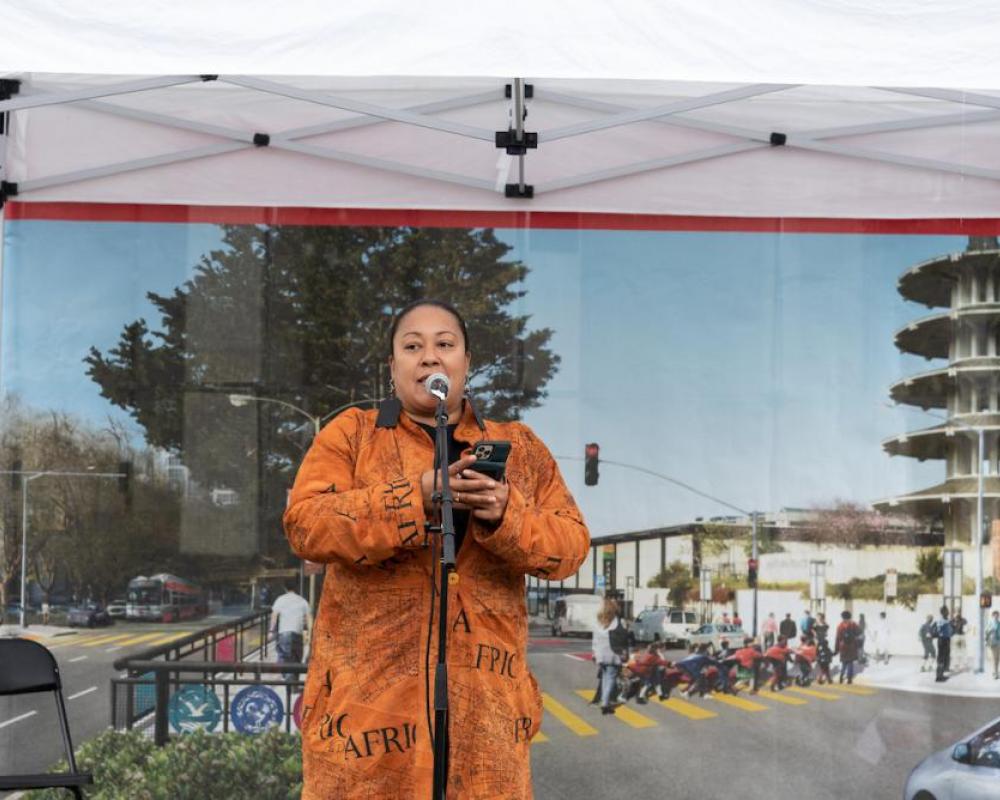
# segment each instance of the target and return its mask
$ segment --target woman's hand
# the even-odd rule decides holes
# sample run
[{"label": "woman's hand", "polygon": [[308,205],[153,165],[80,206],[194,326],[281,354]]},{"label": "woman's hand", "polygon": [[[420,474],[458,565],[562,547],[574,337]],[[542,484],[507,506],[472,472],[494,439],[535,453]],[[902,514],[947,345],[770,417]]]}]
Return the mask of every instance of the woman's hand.
[{"label": "woman's hand", "polygon": [[[498,482],[487,476],[469,469],[476,461],[474,454],[462,457],[449,467],[449,483],[454,503],[453,508],[457,510],[471,510],[474,517],[487,522],[495,522],[501,519],[506,508],[509,494],[509,489],[506,483]],[[434,470],[429,470],[421,475],[421,486],[425,513],[429,514],[433,512]],[[440,490],[440,478],[436,487]]]}]

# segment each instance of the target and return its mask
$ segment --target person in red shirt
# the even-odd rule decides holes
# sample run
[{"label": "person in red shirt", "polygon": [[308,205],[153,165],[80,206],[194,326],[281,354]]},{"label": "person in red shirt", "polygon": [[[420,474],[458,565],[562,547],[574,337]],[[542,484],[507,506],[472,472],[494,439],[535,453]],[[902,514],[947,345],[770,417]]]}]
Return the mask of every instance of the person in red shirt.
[{"label": "person in red shirt", "polygon": [[760,667],[765,658],[753,639],[749,637],[744,639],[742,648],[738,649],[733,653],[732,658],[737,662],[738,667],[752,673],[752,682],[751,693],[755,694],[759,691],[760,681]]},{"label": "person in red shirt", "polygon": [[627,665],[635,683],[630,685],[626,694],[627,699],[635,696],[638,703],[645,704],[648,698],[655,690],[659,683],[660,671],[658,663],[659,659],[655,644],[651,644],[645,649],[635,654]]},{"label": "person in red shirt", "polygon": [[807,686],[811,681],[812,669],[817,657],[817,647],[814,640],[810,637],[804,637],[802,643],[798,649],[794,651],[794,662],[800,672],[796,679],[796,683],[801,686]]},{"label": "person in red shirt", "polygon": [[764,656],[772,668],[773,673],[768,687],[774,692],[783,689],[787,674],[786,664],[793,653],[787,645],[787,640],[785,636],[779,636],[777,643],[766,650]]},{"label": "person in red shirt", "polygon": [[671,661],[663,657],[663,653],[666,649],[665,644],[659,643],[654,645],[657,658],[655,667],[659,672],[659,681],[658,685],[659,693],[659,699],[664,700],[669,699],[671,692],[678,684],[683,676],[683,672],[675,667]]}]

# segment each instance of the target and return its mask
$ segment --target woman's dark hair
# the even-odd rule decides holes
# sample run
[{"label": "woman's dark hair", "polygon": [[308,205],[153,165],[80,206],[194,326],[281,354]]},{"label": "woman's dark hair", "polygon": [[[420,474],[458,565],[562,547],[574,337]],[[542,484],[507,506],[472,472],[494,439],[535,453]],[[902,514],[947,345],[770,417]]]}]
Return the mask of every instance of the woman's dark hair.
[{"label": "woman's dark hair", "polygon": [[469,338],[466,324],[463,317],[454,306],[444,301],[433,299],[422,299],[410,303],[396,314],[392,322],[389,339],[389,355],[392,355],[393,342],[399,326],[404,317],[416,308],[424,306],[433,306],[441,309],[452,315],[458,323],[463,337],[463,343],[466,351],[469,351]]}]

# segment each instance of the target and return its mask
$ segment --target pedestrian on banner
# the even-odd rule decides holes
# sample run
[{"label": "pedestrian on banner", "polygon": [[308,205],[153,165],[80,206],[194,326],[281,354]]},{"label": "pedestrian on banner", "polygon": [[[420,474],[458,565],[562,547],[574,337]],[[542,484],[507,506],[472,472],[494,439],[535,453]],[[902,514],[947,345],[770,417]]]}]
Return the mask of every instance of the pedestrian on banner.
[{"label": "pedestrian on banner", "polygon": [[839,683],[844,683],[845,676],[848,684],[852,684],[855,673],[855,662],[859,659],[861,635],[860,625],[852,620],[852,615],[850,611],[844,610],[841,615],[842,621],[838,626],[836,633],[835,646],[835,652],[840,655],[841,667],[839,678]]},{"label": "pedestrian on banner", "polygon": [[888,664],[890,658],[889,649],[890,626],[889,625],[886,612],[882,611],[872,627],[872,637],[874,645],[875,664],[882,663]]},{"label": "pedestrian on banner", "polygon": [[818,674],[817,679],[818,684],[832,684],[831,669],[833,654],[828,641],[826,637],[818,639],[816,651],[816,661]]},{"label": "pedestrian on banner", "polygon": [[787,663],[794,656],[784,635],[780,635],[776,644],[766,650],[764,656],[772,671],[772,675],[769,685],[770,691],[779,691],[784,689],[787,676]]},{"label": "pedestrian on banner", "polygon": [[[312,630],[312,616],[308,602],[296,592],[292,580],[286,580],[283,586],[285,592],[276,599],[271,609],[270,628],[276,640],[277,658],[278,663],[304,663],[304,653],[305,633]],[[282,673],[286,682],[294,682],[300,677],[296,672]]]},{"label": "pedestrian on banner", "polygon": [[727,625],[731,624],[729,615],[727,611],[723,611],[721,617],[721,621],[720,619],[721,624]]},{"label": "pedestrian on banner", "polygon": [[956,665],[956,671],[968,669],[969,665],[969,659],[967,647],[966,633],[967,621],[961,613],[961,608],[959,607],[952,618],[952,624],[953,634],[951,644],[951,655],[950,664]]},{"label": "pedestrian on banner", "polygon": [[919,630],[919,637],[924,651],[921,672],[930,671],[934,670],[937,657],[934,641],[935,635],[935,627],[933,615],[928,614],[925,621]]},{"label": "pedestrian on banner", "polygon": [[812,617],[811,612],[807,609],[804,614],[799,623],[799,628],[802,638],[811,637],[812,635],[812,630],[816,620]]},{"label": "pedestrian on banner", "polygon": [[993,660],[993,676],[995,680],[1000,678],[1000,611],[995,610],[992,612],[991,619],[986,623],[985,630],[985,641],[991,652]]},{"label": "pedestrian on banner", "polygon": [[786,641],[790,646],[798,635],[797,625],[792,618],[791,613],[787,613],[785,619],[782,620],[779,627],[779,632],[780,636],[785,638]]},{"label": "pedestrian on banner", "polygon": [[762,624],[761,628],[761,632],[763,636],[763,645],[765,650],[774,644],[778,631],[778,625],[774,613],[770,612]]},{"label": "pedestrian on banner", "polygon": [[949,618],[949,610],[947,606],[942,606],[940,610],[940,617],[936,622],[933,629],[933,634],[937,641],[937,661],[936,682],[945,682],[946,678],[946,673],[950,671],[951,640],[953,635],[954,629]]},{"label": "pedestrian on banner", "polygon": [[41,617],[42,625],[49,625],[50,615],[50,607],[47,598],[41,602]]},{"label": "pedestrian on banner", "polygon": [[732,620],[732,624],[737,627],[742,628],[743,621],[738,612],[739,611],[735,611]]},{"label": "pedestrian on banner", "polygon": [[[527,665],[526,575],[559,582],[578,572],[590,549],[588,530],[549,450],[526,424],[480,418],[465,389],[475,351],[460,313],[445,302],[421,300],[398,311],[383,339],[368,342],[373,351],[384,346],[390,392],[377,411],[353,408],[340,413],[317,434],[298,472],[284,516],[285,532],[297,557],[327,564],[304,697],[302,800],[430,796],[433,784],[434,682],[439,609],[434,574],[440,567],[442,542],[438,532],[442,470],[447,468],[455,515],[457,565],[448,584],[448,737],[448,792],[457,798],[482,785],[484,765],[502,765],[505,799],[526,800],[531,797],[530,744],[542,721],[541,695]],[[444,375],[450,463],[434,467],[438,401],[424,381],[436,372]],[[464,453],[481,442],[510,443],[504,480],[474,470],[475,455]],[[391,295],[368,297],[373,308],[389,307],[409,288],[395,285]],[[329,340],[330,331],[309,332],[317,344]]]},{"label": "pedestrian on banner", "polygon": [[828,640],[829,630],[829,625],[824,614],[822,612],[818,614],[812,629],[818,646],[820,642]]},{"label": "pedestrian on banner", "polygon": [[617,631],[624,629],[618,615],[618,608],[615,599],[605,597],[597,616],[597,625],[592,636],[592,648],[594,663],[598,665],[598,672],[600,684],[600,703],[603,714],[614,714],[615,689],[619,671],[624,660],[613,645],[612,639],[618,637]]},{"label": "pedestrian on banner", "polygon": [[857,621],[857,625],[860,631],[858,643],[858,661],[863,665],[867,664],[866,642],[868,632],[866,619],[864,613],[860,613]]}]

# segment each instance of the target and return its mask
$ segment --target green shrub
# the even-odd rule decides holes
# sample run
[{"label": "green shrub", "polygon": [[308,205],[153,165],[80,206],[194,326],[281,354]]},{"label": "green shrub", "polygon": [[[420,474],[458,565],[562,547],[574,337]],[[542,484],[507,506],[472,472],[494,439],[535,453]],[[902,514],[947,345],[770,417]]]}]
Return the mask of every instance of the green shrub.
[{"label": "green shrub", "polygon": [[[94,785],[85,791],[89,800],[234,800],[251,797],[255,800],[292,800],[300,797],[302,786],[301,737],[273,729],[259,736],[236,734],[210,734],[199,731],[174,738],[163,748],[155,747],[150,738],[137,731],[125,733],[107,731],[77,748],[78,769],[94,774]],[[25,794],[26,800],[65,800],[65,790],[43,790]],[[54,771],[66,771],[67,765],[62,761]]]}]

